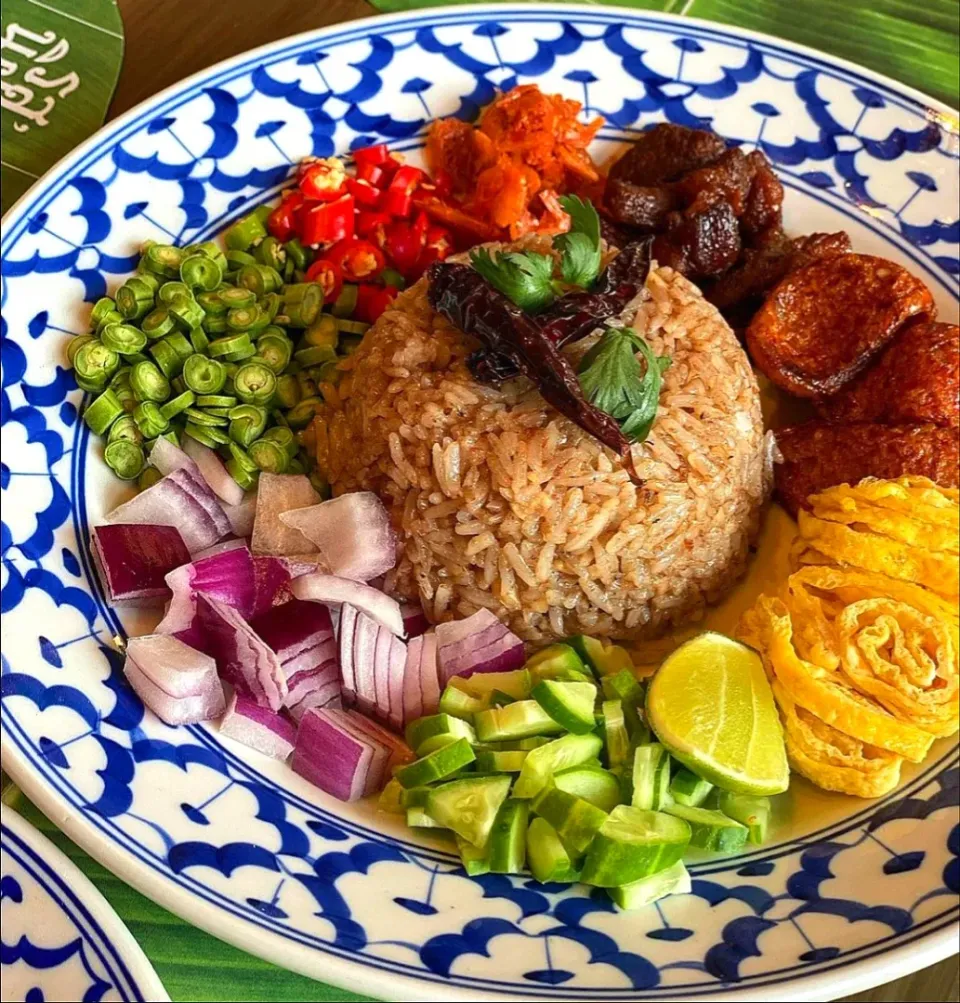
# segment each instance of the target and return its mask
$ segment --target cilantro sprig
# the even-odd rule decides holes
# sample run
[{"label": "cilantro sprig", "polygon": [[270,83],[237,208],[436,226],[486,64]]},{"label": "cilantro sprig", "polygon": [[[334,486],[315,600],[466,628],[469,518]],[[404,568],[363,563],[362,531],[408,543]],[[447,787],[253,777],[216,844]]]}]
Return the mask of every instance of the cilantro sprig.
[{"label": "cilantro sprig", "polygon": [[569,287],[589,288],[599,275],[601,264],[600,221],[596,210],[590,202],[571,195],[559,197],[560,203],[571,219],[570,230],[554,238],[553,245],[560,255],[560,281],[554,278],[554,256],[530,251],[501,253],[495,256],[484,248],[471,252],[471,265],[493,286],[526,312],[535,313],[544,309]]},{"label": "cilantro sprig", "polygon": [[656,418],[663,377],[672,360],[667,356],[657,357],[644,339],[632,328],[610,326],[597,343],[584,355],[579,368],[580,381],[585,395],[591,403],[617,420],[623,433],[631,442],[642,442],[647,438]]}]

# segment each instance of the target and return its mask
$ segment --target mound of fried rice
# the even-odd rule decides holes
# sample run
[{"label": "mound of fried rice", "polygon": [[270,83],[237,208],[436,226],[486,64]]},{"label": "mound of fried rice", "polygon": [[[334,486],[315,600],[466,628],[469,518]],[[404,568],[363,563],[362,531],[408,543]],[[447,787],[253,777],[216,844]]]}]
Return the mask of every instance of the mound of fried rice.
[{"label": "mound of fried rice", "polygon": [[[644,290],[620,320],[633,323],[657,353],[670,355],[657,419],[649,438],[622,459],[547,405],[529,381],[520,378],[495,389],[474,381],[464,360],[478,345],[430,309],[425,279],[400,295],[346,362],[336,391],[329,387],[318,430],[317,456],[336,493],[373,489],[389,508],[402,542],[402,554],[385,587],[395,595],[420,601],[434,623],[466,616],[486,606],[523,638],[536,643],[578,633],[624,639],[645,639],[701,617],[707,605],[720,599],[744,569],[769,482],[758,386],[745,354],[728,325],[692,284],[672,269],[653,267]],[[595,342],[596,335],[569,349],[575,360]]]}]

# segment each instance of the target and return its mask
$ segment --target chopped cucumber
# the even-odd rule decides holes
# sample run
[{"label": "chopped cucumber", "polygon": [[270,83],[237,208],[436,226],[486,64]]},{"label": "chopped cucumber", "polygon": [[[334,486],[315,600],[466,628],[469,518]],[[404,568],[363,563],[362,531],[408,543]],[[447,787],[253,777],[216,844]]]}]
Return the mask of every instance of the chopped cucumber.
[{"label": "chopped cucumber", "polygon": [[568,645],[574,649],[581,659],[585,666],[598,675],[601,675],[597,658],[602,655],[604,645],[601,640],[584,635],[575,635],[564,639],[563,643]]},{"label": "chopped cucumber", "polygon": [[553,719],[566,730],[574,734],[587,734],[595,729],[594,707],[596,700],[597,689],[592,683],[549,680],[542,680],[533,688],[532,695],[534,699]]},{"label": "chopped cucumber", "polygon": [[683,819],[662,813],[621,805],[614,809],[603,824],[589,848],[582,874],[582,880],[587,883],[608,888],[628,884],[667,868],[682,858],[691,838],[691,828]]},{"label": "chopped cucumber", "polygon": [[534,700],[522,700],[503,707],[490,708],[474,714],[474,722],[478,739],[482,742],[516,739],[534,735],[553,734],[563,731],[563,727],[559,724]]},{"label": "chopped cucumber", "polygon": [[551,785],[541,792],[532,803],[533,810],[552,825],[568,850],[579,856],[585,852],[607,818],[607,813],[586,801]]},{"label": "chopped cucumber", "polygon": [[549,743],[552,740],[546,736],[532,736],[517,741],[503,744],[504,748],[514,749],[522,751],[531,751]]},{"label": "chopped cucumber", "polygon": [[619,779],[609,771],[597,766],[577,766],[554,773],[553,782],[557,788],[587,801],[604,811],[608,812],[621,803],[621,787]]},{"label": "chopped cucumber", "polygon": [[627,650],[620,646],[613,644],[603,645],[602,650],[593,658],[599,676],[615,675],[622,671],[628,671],[632,674],[634,670],[634,665],[632,659]]},{"label": "chopped cucumber", "polygon": [[567,735],[530,751],[525,760],[513,792],[515,798],[532,798],[546,787],[551,776],[560,770],[571,767],[581,765],[597,756],[602,748],[602,741],[598,736],[592,734],[583,736]]},{"label": "chopped cucumber", "polygon": [[749,831],[749,842],[760,845],[765,842],[770,824],[771,804],[769,798],[743,795],[722,791],[719,796],[719,808],[724,814],[746,826]]},{"label": "chopped cucumber", "polygon": [[569,644],[557,643],[543,649],[528,660],[525,667],[529,671],[534,682],[545,679],[573,681],[591,681],[593,677],[575,650]]},{"label": "chopped cucumber", "polygon": [[490,872],[490,865],[487,853],[486,847],[478,848],[460,836],[456,835],[456,842],[463,867],[467,874],[471,876],[479,876]]},{"label": "chopped cucumber", "polygon": [[406,807],[404,803],[404,789],[397,779],[391,779],[386,785],[381,792],[378,801],[378,806],[379,810],[395,814],[404,814]]},{"label": "chopped cucumber", "polygon": [[491,748],[475,747],[477,769],[493,773],[519,773],[528,754],[526,751]]},{"label": "chopped cucumber", "polygon": [[657,811],[661,810],[671,801],[670,790],[670,757],[665,748],[657,742],[636,747],[634,754],[632,805],[636,808]]},{"label": "chopped cucumber", "polygon": [[516,698],[500,690],[493,690],[490,696],[490,704],[492,707],[499,706],[504,706],[508,704],[516,702]]},{"label": "chopped cucumber", "polygon": [[553,826],[542,817],[537,817],[531,820],[527,831],[526,844],[527,861],[534,878],[540,883],[559,882],[573,882],[579,880],[579,874],[570,856]]},{"label": "chopped cucumber", "polygon": [[524,870],[526,859],[526,835],[529,818],[529,802],[515,799],[507,799],[500,808],[495,819],[487,847],[487,855],[491,872],[503,874],[519,874]]},{"label": "chopped cucumber", "polygon": [[426,811],[439,825],[449,828],[476,847],[485,847],[500,807],[509,793],[511,780],[507,775],[456,780],[432,789],[427,798]]},{"label": "chopped cucumber", "polygon": [[425,786],[420,786],[407,789],[403,789],[402,800],[403,810],[413,807],[425,807],[427,797],[432,788]]},{"label": "chopped cucumber", "polygon": [[669,867],[631,883],[608,889],[610,897],[618,907],[624,910],[638,909],[651,904],[666,896],[673,894],[686,894],[691,892],[692,886],[690,875],[682,861],[678,861]]},{"label": "chopped cucumber", "polygon": [[423,807],[411,807],[406,810],[406,819],[407,825],[413,828],[446,829],[447,827],[439,824],[429,815]]},{"label": "chopped cucumber", "polygon": [[670,794],[676,803],[690,807],[696,807],[702,805],[712,790],[714,786],[683,766],[673,777],[670,784]]},{"label": "chopped cucumber", "polygon": [[669,815],[685,821],[691,829],[690,845],[715,852],[730,853],[739,851],[746,844],[749,833],[748,827],[717,810],[673,804],[663,809]]},{"label": "chopped cucumber", "polygon": [[623,704],[619,699],[603,701],[602,710],[604,725],[604,733],[608,763],[612,767],[625,763],[630,753],[630,739],[625,721]]},{"label": "chopped cucumber", "polygon": [[624,669],[613,675],[604,676],[601,681],[604,694],[609,699],[618,699],[627,704],[642,705],[644,698],[644,689],[630,670]]},{"label": "chopped cucumber", "polygon": [[[429,750],[421,751],[421,746],[432,739],[441,738],[449,738],[447,744],[459,738],[464,738],[473,743],[477,740],[472,726],[463,719],[443,713],[417,718],[408,724],[405,730],[405,737],[408,745],[420,756],[426,755]],[[440,747],[434,744],[434,748]]]},{"label": "chopped cucumber", "polygon": [[529,698],[532,684],[530,674],[524,669],[505,672],[477,673],[468,678],[454,676],[449,679],[449,684],[474,697],[483,699],[490,696],[494,691],[498,690],[516,699],[524,699]]},{"label": "chopped cucumber", "polygon": [[459,739],[454,742],[439,749],[397,770],[396,779],[406,788],[422,786],[444,778],[475,761],[475,754],[469,742],[465,739]]},{"label": "chopped cucumber", "polygon": [[485,709],[489,706],[489,701],[485,698],[478,698],[470,695],[454,685],[448,683],[441,696],[438,707],[440,713],[467,720],[472,719],[476,713]]}]

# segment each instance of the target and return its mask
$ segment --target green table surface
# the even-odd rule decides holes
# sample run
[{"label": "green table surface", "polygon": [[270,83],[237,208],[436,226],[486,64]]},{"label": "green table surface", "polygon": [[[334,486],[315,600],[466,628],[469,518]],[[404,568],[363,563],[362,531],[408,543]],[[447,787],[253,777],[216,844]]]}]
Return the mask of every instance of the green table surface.
[{"label": "green table surface", "polygon": [[[958,53],[960,4],[954,0],[655,0],[623,4],[698,16],[776,34],[856,60],[932,94],[957,107],[960,88]],[[372,13],[365,0],[329,0],[313,4],[298,0],[234,0],[222,5],[186,0],[118,0],[126,35],[126,56],[109,116],[116,116],[156,92],[209,65],[263,43],[313,28],[353,20]],[[17,808],[46,833],[81,867],[108,899],[139,941],[174,1001],[296,1001],[356,1000],[365,998],[281,970],[206,935],[144,898],[67,840],[31,805],[21,800]],[[959,1000],[956,958],[852,999],[865,1001]],[[425,5],[416,0],[377,0],[380,9],[401,10]]]}]

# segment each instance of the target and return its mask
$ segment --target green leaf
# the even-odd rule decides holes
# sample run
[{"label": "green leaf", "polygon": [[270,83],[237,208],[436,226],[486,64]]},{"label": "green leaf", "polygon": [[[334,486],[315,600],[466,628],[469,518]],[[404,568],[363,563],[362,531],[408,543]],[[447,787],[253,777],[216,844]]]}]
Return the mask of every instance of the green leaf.
[{"label": "green leaf", "polygon": [[475,270],[495,288],[526,312],[535,313],[550,304],[555,296],[553,278],[554,259],[550,254],[511,252],[494,257],[485,247],[472,252],[470,256],[471,263]]},{"label": "green leaf", "polygon": [[600,234],[600,221],[596,210],[592,204],[575,196],[561,196],[559,202],[571,218],[571,228],[569,232],[556,236],[552,244],[561,254],[561,274],[564,282],[569,285],[587,288],[597,279],[601,265]]},{"label": "green leaf", "polygon": [[[663,374],[672,362],[668,357],[656,357],[646,341],[630,328],[609,327],[599,341],[584,355],[579,371],[581,384],[585,395],[594,405],[618,420],[625,436],[632,441],[643,441],[648,435],[656,418]],[[637,357],[637,351],[642,357],[642,362]]]}]

